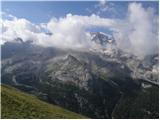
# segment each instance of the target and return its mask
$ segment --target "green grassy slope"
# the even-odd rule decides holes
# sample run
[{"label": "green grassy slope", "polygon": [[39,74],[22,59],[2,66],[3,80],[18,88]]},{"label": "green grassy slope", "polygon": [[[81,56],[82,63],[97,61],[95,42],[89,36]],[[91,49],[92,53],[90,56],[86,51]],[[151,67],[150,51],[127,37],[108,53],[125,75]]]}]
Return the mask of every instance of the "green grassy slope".
[{"label": "green grassy slope", "polygon": [[87,118],[83,116],[69,111],[67,110],[54,105],[49,104],[38,99],[34,96],[24,93],[16,89],[5,85],[1,85],[1,117],[4,118],[8,119],[11,118],[20,118],[18,119],[25,118],[40,118],[53,119],[60,118],[58,119],[65,118],[69,119],[71,118],[75,119],[77,118],[81,119],[82,118]]}]

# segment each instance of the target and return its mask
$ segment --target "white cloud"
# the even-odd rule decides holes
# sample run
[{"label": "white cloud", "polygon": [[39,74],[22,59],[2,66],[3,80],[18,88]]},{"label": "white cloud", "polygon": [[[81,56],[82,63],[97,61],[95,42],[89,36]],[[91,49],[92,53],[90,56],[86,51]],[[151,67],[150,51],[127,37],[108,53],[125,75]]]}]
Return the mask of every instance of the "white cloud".
[{"label": "white cloud", "polygon": [[[90,35],[87,31],[88,28],[97,27],[101,27],[112,30],[115,38],[119,47],[124,50],[140,56],[144,56],[144,55],[156,53],[158,49],[158,16],[154,14],[154,9],[150,8],[144,9],[141,4],[135,3],[131,3],[128,8],[128,15],[126,18],[119,20],[114,19],[102,18],[94,14],[90,16],[84,16],[68,14],[65,17],[57,19],[58,18],[53,18],[47,23],[42,23],[38,25],[34,24],[29,21],[25,19],[19,19],[13,16],[11,20],[1,20],[3,27],[2,32],[3,30],[2,39],[4,41],[10,41],[17,37],[21,37],[24,41],[29,40],[33,40],[35,44],[46,46],[54,46],[62,48],[66,48],[86,50],[91,48],[98,47],[93,43],[92,43],[90,39]],[[43,32],[44,30],[48,32],[49,31],[53,35],[48,35]]]},{"label": "white cloud", "polygon": [[99,2],[102,6],[105,5],[107,1],[105,0],[100,0]]},{"label": "white cloud", "polygon": [[54,18],[51,19],[46,26],[47,29],[53,34],[51,37],[51,41],[52,45],[59,47],[68,48],[74,48],[78,49],[78,48],[82,49],[83,48],[87,49],[91,47],[92,45],[92,43],[90,39],[90,34],[85,30],[88,28],[95,26],[107,27],[109,28],[113,25],[115,21],[109,19],[101,18],[100,17],[95,15],[88,16],[84,16],[68,14],[67,13],[66,17],[58,19]]},{"label": "white cloud", "polygon": [[144,56],[150,54],[158,53],[158,16],[154,14],[154,9],[150,8],[146,9],[144,9],[140,3],[133,3],[129,5],[128,10],[128,15],[127,19],[121,22],[119,22],[119,27],[118,25],[116,29],[119,31],[116,33],[115,34],[115,38],[117,39],[119,47],[124,50],[124,49],[135,54],[136,55],[140,56]]},{"label": "white cloud", "polygon": [[[16,18],[12,20],[4,20],[3,23],[3,31],[2,40],[5,41],[10,41],[18,37],[21,37],[24,41],[28,40],[32,40],[37,44],[44,46],[54,46],[63,48],[82,49],[82,48],[87,49],[94,46],[90,39],[90,34],[85,30],[91,27],[96,26],[106,27],[110,28],[115,22],[112,20],[104,18],[100,18],[100,17],[95,15],[87,16],[81,16],[77,15],[67,14],[66,17],[57,19],[56,18],[52,18],[48,23],[44,23],[39,25],[36,25],[32,23],[25,19],[18,19]],[[52,35],[48,35],[40,31],[43,29],[52,33]]]},{"label": "white cloud", "polygon": [[28,40],[33,39],[34,41],[36,34],[37,34],[41,32],[41,30],[39,26],[34,24],[27,20],[22,18],[20,19],[18,19],[14,17],[14,19],[10,20],[4,20],[0,21],[2,22],[2,36],[1,36],[3,41],[10,41],[18,37],[24,38],[22,39],[24,40]]},{"label": "white cloud", "polygon": [[105,13],[106,12],[111,13],[112,16],[109,17],[111,17],[115,15],[116,13],[116,11],[114,7],[114,3],[113,2],[109,2],[105,0],[100,0],[99,3],[94,6],[96,8],[98,8],[97,14],[100,15],[101,13]]}]

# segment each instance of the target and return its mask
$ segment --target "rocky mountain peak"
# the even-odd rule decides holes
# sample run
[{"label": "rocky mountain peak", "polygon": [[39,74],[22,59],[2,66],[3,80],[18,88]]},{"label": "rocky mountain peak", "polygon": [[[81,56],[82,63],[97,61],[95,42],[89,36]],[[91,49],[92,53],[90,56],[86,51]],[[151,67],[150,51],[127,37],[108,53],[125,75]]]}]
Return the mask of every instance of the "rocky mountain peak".
[{"label": "rocky mountain peak", "polygon": [[69,55],[68,53],[67,58],[66,60],[73,61],[77,61],[77,59],[73,56],[70,54]]},{"label": "rocky mountain peak", "polygon": [[97,33],[91,33],[92,39],[91,37],[92,41],[93,41],[97,43],[98,44],[99,44],[103,46],[107,44],[111,44],[115,43],[115,39],[114,41],[113,35],[112,37],[111,35],[100,32],[95,32]]},{"label": "rocky mountain peak", "polygon": [[70,54],[69,53],[64,61],[64,65],[66,65],[71,67],[78,66],[76,67],[80,66],[84,66],[83,65],[82,61],[80,61],[74,56]]},{"label": "rocky mountain peak", "polygon": [[14,40],[15,41],[19,43],[23,43],[23,42],[22,38],[19,37]]}]

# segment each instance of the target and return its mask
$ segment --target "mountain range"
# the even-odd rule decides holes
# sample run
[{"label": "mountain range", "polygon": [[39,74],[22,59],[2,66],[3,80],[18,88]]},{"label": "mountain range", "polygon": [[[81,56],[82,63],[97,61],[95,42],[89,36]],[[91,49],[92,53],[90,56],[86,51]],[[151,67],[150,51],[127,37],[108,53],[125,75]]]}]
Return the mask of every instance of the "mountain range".
[{"label": "mountain range", "polygon": [[91,41],[100,47],[97,49],[91,49],[87,51],[82,51],[70,49],[62,49],[54,47],[44,47],[33,44],[31,40],[24,42],[20,37],[11,42],[7,42],[2,45],[2,76],[2,83],[12,86],[22,91],[36,96],[40,99],[48,103],[60,106],[74,112],[79,113],[90,118],[159,118],[158,111],[158,92],[159,84],[158,80],[159,76],[159,58],[158,54],[150,55],[140,58],[137,56],[119,49],[113,36],[100,32],[96,33],[91,33]]}]

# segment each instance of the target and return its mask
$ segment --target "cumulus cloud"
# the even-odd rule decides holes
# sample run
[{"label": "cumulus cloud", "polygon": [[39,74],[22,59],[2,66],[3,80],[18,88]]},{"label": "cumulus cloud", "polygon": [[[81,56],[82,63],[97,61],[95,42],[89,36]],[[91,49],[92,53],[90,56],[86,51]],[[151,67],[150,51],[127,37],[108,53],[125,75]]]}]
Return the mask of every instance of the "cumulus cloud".
[{"label": "cumulus cloud", "polygon": [[114,22],[116,21],[104,18],[100,18],[100,17],[95,15],[87,16],[83,16],[77,15],[67,14],[65,18],[56,19],[56,18],[51,19],[51,21],[47,24],[47,28],[52,34],[53,32],[53,36],[51,36],[52,40],[52,43],[57,46],[61,45],[61,46],[65,47],[69,47],[68,46],[72,48],[74,47],[79,48],[89,48],[92,44],[90,38],[90,34],[85,30],[87,29],[94,26],[107,27],[110,29],[112,25],[116,23]]},{"label": "cumulus cloud", "polygon": [[[84,50],[97,47],[97,45],[91,41],[91,37],[88,30],[89,28],[92,29],[92,27],[102,27],[111,30],[119,48],[121,49],[139,56],[144,56],[150,54],[158,53],[158,16],[154,14],[154,9],[150,8],[144,9],[140,3],[131,3],[128,7],[128,13],[127,17],[123,19],[119,19],[103,18],[97,15],[85,16],[68,14],[64,17],[58,19],[53,17],[48,23],[34,24],[27,20],[22,18],[17,18],[12,16],[12,19],[0,20],[2,23],[2,33],[1,37],[3,41],[10,41],[20,36],[24,41],[28,40],[32,40],[36,44],[44,46],[53,46],[63,48],[79,49]],[[44,31],[51,33],[50,35],[46,34]],[[101,4],[106,4],[105,2]]]},{"label": "cumulus cloud", "polygon": [[[110,29],[113,24],[115,24],[115,21],[110,19],[102,18],[93,14],[94,15],[88,16],[84,16],[68,14],[67,13],[66,17],[57,19],[58,18],[52,18],[48,23],[44,23],[39,25],[36,25],[24,19],[18,19],[16,18],[12,20],[4,20],[3,23],[3,31],[2,40],[7,41],[9,41],[15,39],[16,37],[20,37],[24,40],[34,40],[35,43],[44,46],[54,46],[62,48],[67,48],[80,49],[84,48],[87,49],[93,46],[94,46],[90,39],[90,34],[85,30],[87,29],[94,26],[108,27]],[[43,28],[44,29],[49,32],[53,34],[52,35],[48,35],[44,33],[40,32]]]},{"label": "cumulus cloud", "polygon": [[94,6],[96,8],[98,8],[97,13],[99,15],[102,13],[107,13],[105,12],[111,13],[112,16],[109,17],[112,17],[117,13],[115,9],[115,4],[113,2],[109,2],[105,0],[100,0],[99,3]]},{"label": "cumulus cloud", "polygon": [[102,6],[106,4],[107,1],[105,0],[100,0],[99,2],[101,6],[102,4]]},{"label": "cumulus cloud", "polygon": [[32,39],[35,33],[41,32],[39,26],[37,25],[32,24],[31,22],[25,19],[21,18],[22,19],[16,19],[18,18],[14,17],[10,20],[1,20],[2,26],[2,36],[1,36],[3,41],[11,41],[16,38],[19,37],[23,38],[25,40]]},{"label": "cumulus cloud", "polygon": [[1,18],[0,22],[2,26],[1,27],[2,35],[0,36],[1,40],[1,43],[3,43],[7,41],[12,41],[17,38],[19,37],[23,39],[24,41],[31,40],[36,43],[37,43],[38,39],[41,40],[42,38],[45,39],[46,37],[46,36],[43,32],[42,34],[41,27],[38,25],[36,25],[25,19],[21,18],[19,19],[14,16],[10,15],[11,14],[7,15],[6,14],[6,13],[3,15],[8,16],[6,17],[10,19],[2,20]]},{"label": "cumulus cloud", "polygon": [[117,32],[114,33],[114,36],[118,43],[118,45],[122,50],[126,50],[135,54],[135,55],[142,56],[158,53],[158,16],[154,14],[154,9],[152,8],[144,9],[140,3],[133,3],[129,5],[128,10],[128,15],[127,19],[124,20],[119,22],[119,25],[117,25]]}]

